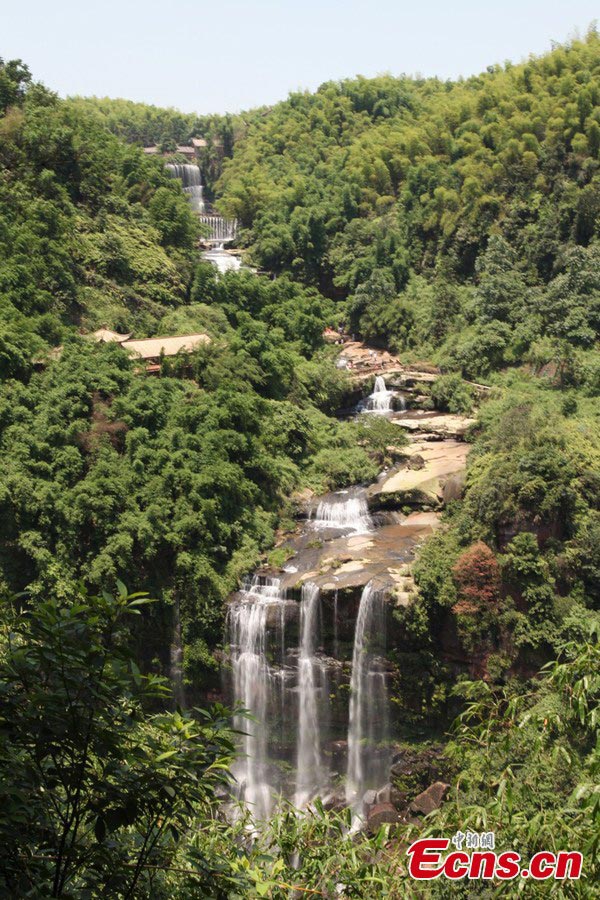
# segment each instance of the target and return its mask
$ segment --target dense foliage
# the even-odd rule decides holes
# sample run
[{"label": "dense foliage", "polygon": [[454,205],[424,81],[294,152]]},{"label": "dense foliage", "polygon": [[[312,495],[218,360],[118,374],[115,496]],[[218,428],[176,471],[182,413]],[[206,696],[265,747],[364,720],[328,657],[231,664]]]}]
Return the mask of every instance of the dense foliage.
[{"label": "dense foliage", "polygon": [[349,297],[345,311],[352,328],[370,340],[427,356],[470,377],[484,377],[495,369],[532,355],[559,353],[556,344],[585,349],[593,345],[598,325],[598,215],[600,211],[600,39],[593,29],[586,40],[559,47],[546,56],[517,66],[492,67],[485,73],[458,83],[385,77],[324,84],[315,94],[296,94],[247,128],[221,178],[222,208],[241,220],[252,256],[260,265],[275,272],[286,271],[336,297]]},{"label": "dense foliage", "polygon": [[[1,345],[0,442],[7,464],[1,477],[0,504],[3,540],[0,549],[0,590],[69,597],[80,577],[97,589],[127,575],[162,598],[135,636],[145,663],[161,670],[167,663],[174,610],[181,615],[188,677],[215,666],[213,653],[222,640],[223,600],[271,543],[285,498],[303,484],[323,489],[374,477],[381,439],[350,423],[342,424],[324,415],[340,402],[346,383],[322,346],[322,326],[332,307],[320,294],[283,278],[273,283],[242,272],[218,280],[213,267],[200,261],[193,247],[194,221],[178,183],[166,177],[160,164],[112,137],[90,116],[31,83],[25,67],[5,67],[17,83],[3,123],[15,119],[2,150],[6,153],[3,259],[5,339]],[[101,324],[137,335],[207,331],[213,342],[194,356],[165,360],[161,379],[145,379],[119,345],[97,344],[78,335]],[[52,361],[34,371],[34,358],[62,337],[63,345]],[[41,140],[48,146],[43,171],[37,163]],[[54,223],[41,228],[39,216]]]},{"label": "dense foliage", "polygon": [[28,376],[34,357],[40,357],[76,326],[87,331],[107,323],[125,330],[151,331],[166,310],[185,302],[192,268],[192,250],[197,226],[178,181],[169,178],[161,164],[111,136],[92,116],[75,112],[45,88],[32,82],[26,67],[0,66],[4,80],[12,77],[15,88],[0,98],[0,378]]},{"label": "dense foliage", "polygon": [[[420,678],[409,672],[414,718],[425,728],[458,706],[462,712],[446,750],[456,773],[449,800],[425,826],[447,836],[457,829],[493,830],[525,855],[541,848],[582,849],[587,877],[562,895],[592,897],[598,857],[598,622],[600,606],[600,366],[597,341],[600,324],[600,42],[594,30],[587,36],[519,66],[505,65],[459,83],[388,77],[332,83],[241,119],[202,119],[120,101],[57,100],[18,62],[0,64],[0,524],[0,589],[4,602],[0,687],[7,711],[1,723],[3,879],[15,896],[142,896],[287,897],[305,891],[367,898],[415,896],[402,867],[407,833],[344,840],[347,822],[318,808],[312,818],[284,812],[258,841],[250,842],[244,821],[229,827],[211,817],[232,749],[221,716],[147,714],[160,705],[176,612],[181,620],[187,686],[198,686],[217,665],[225,597],[268,549],[298,487],[322,490],[371,479],[393,456],[385,423],[338,422],[330,415],[342,403],[348,386],[321,337],[324,324],[342,320],[371,343],[438,365],[445,373],[430,389],[429,403],[442,411],[477,415],[464,495],[449,504],[442,529],[419,551],[416,601],[399,612]],[[196,133],[206,136],[205,178],[217,179],[222,211],[238,217],[250,259],[278,276],[273,281],[242,272],[220,278],[196,256],[196,224],[177,182],[134,144],[156,142],[167,152]],[[160,378],[144,377],[118,345],[97,345],[81,336],[101,324],[142,335],[207,331],[212,342],[189,356],[163,360]],[[127,596],[119,577],[150,591],[160,601],[149,606]],[[464,896],[489,895],[485,883],[465,886]],[[120,624],[141,605],[134,629]],[[486,394],[463,378],[488,382]],[[7,599],[28,587],[27,599]]]},{"label": "dense foliage", "polygon": [[75,110],[94,115],[98,122],[118,137],[128,142],[146,146],[156,146],[161,153],[176,153],[178,145],[189,145],[191,138],[201,138],[204,142],[198,152],[206,196],[212,199],[214,186],[222,173],[224,161],[232,156],[234,145],[246,133],[249,123],[262,116],[263,108],[236,115],[202,115],[186,114],[172,108],[166,109],[122,99],[77,97],[70,99],[69,104]]}]

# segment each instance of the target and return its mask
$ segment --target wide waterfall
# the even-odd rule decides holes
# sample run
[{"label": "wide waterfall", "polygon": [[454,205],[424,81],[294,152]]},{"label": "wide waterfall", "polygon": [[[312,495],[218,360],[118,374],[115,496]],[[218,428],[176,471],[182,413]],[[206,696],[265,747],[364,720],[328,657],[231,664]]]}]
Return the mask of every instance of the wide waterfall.
[{"label": "wide waterfall", "polygon": [[[338,595],[324,597],[316,583],[307,580],[302,586],[299,603],[287,595],[279,578],[255,576],[236,594],[229,611],[229,633],[234,705],[250,712],[252,719],[240,714],[234,720],[240,735],[240,754],[233,768],[239,800],[247,807],[256,823],[267,820],[281,797],[291,800],[298,809],[306,808],[314,798],[330,796],[337,778],[346,774],[345,799],[358,815],[362,812],[362,798],[367,789],[380,787],[387,781],[389,764],[387,666],[384,658],[386,595],[370,581],[362,591],[354,629],[348,705],[339,702],[347,695],[347,687],[339,694],[340,680],[346,677],[339,658]],[[339,752],[347,729],[347,758]],[[332,729],[336,729],[340,739],[332,741]]]},{"label": "wide waterfall", "polygon": [[356,622],[352,663],[348,736],[348,753],[346,787],[346,800],[360,815],[363,795],[367,788],[381,785],[384,781],[388,762],[386,744],[388,736],[388,703],[385,667],[381,658],[385,633],[385,598],[383,592],[376,589],[370,581],[363,590]]},{"label": "wide waterfall", "polygon": [[295,806],[301,808],[325,786],[328,774],[323,764],[321,748],[322,730],[319,713],[320,705],[320,696],[327,696],[327,672],[325,666],[315,657],[319,625],[319,588],[309,581],[302,588],[300,611],[300,650],[298,666],[298,725]]},{"label": "wide waterfall", "polygon": [[283,612],[286,600],[279,579],[254,577],[241,591],[239,601],[231,605],[229,613],[234,697],[235,703],[250,711],[255,721],[240,716],[236,716],[235,727],[244,733],[241,758],[237,762],[233,772],[239,787],[239,798],[248,806],[256,820],[264,820],[272,809],[275,787],[271,782],[268,753],[269,735],[269,718],[276,681],[281,680],[268,664],[268,623],[283,623]]},{"label": "wide waterfall", "polygon": [[184,191],[187,195],[193,210],[200,215],[204,210],[203,189],[200,169],[197,165],[189,164],[170,163],[165,166],[173,178],[177,178],[181,180]]},{"label": "wide waterfall", "polygon": [[376,377],[373,393],[364,401],[363,411],[372,413],[378,415],[384,415],[392,411],[392,402],[395,392],[387,389],[384,377],[380,375]]},{"label": "wide waterfall", "polygon": [[368,507],[364,490],[351,490],[339,491],[320,501],[317,507],[315,517],[311,519],[311,523],[315,529],[347,529],[357,534],[370,532],[372,526],[372,522]]},{"label": "wide waterfall", "polygon": [[237,221],[234,219],[227,219],[222,216],[211,214],[207,214],[200,217],[200,222],[204,225],[208,227],[210,233],[204,240],[209,243],[220,245],[233,241],[237,233]]}]

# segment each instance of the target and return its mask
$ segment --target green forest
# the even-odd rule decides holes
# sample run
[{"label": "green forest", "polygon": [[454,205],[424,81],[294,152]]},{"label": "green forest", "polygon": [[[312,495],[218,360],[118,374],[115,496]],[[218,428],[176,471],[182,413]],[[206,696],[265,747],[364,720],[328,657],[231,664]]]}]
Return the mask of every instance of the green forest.
[{"label": "green forest", "polygon": [[[115,99],[59,98],[19,60],[0,61],[0,896],[11,898],[366,898],[530,896],[595,897],[600,876],[600,344],[600,36],[594,30],[526,63],[498,65],[463,81],[384,76],[331,82],[272,106],[230,116],[197,116]],[[422,546],[414,567],[416,600],[394,614],[410,639],[413,670],[401,687],[412,700],[405,741],[417,752],[436,745],[450,788],[446,802],[419,824],[348,835],[350,812],[329,810],[319,801],[306,817],[286,805],[258,835],[243,816],[231,822],[219,814],[236,750],[230,709],[203,700],[220,681],[228,597],[273,551],[280,533],[292,529],[299,496],[369,483],[400,456],[406,440],[386,419],[339,417],[354,391],[348,371],[336,367],[337,348],[323,340],[326,327],[345,331],[417,368],[424,365],[439,374],[426,396],[430,408],[476,419],[465,436],[471,447],[463,494],[447,503],[440,528]],[[582,879],[565,883],[430,882],[421,892],[406,874],[406,847],[420,835],[447,836],[459,830],[493,831],[525,858],[541,850],[582,852]],[[245,267],[221,276],[199,253],[201,229],[178,180],[168,176],[162,156],[142,152],[151,143],[167,155],[196,135],[206,140],[199,161],[208,194],[222,215],[237,219]],[[212,340],[192,353],[161,360],[160,377],[148,377],[116,343],[97,343],[88,336],[101,326],[140,338],[203,332]],[[168,672],[174,614],[180,618],[188,708],[174,704]],[[468,667],[460,674],[440,660],[441,633],[450,629]]]}]

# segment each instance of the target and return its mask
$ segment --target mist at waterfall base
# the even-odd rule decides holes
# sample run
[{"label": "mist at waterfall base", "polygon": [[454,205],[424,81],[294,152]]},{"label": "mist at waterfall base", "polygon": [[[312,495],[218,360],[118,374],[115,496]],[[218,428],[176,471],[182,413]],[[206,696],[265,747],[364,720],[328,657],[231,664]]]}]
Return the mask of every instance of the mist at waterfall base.
[{"label": "mist at waterfall base", "polygon": [[[333,657],[337,642],[337,622],[333,622],[334,646],[323,648],[324,615],[338,615],[337,597],[332,609],[326,611],[318,586],[309,581],[302,586],[300,601],[289,598],[279,579],[256,576],[246,583],[229,609],[229,634],[234,703],[250,711],[252,718],[236,716],[235,727],[244,733],[240,742],[240,753],[234,767],[238,799],[250,812],[255,822],[267,820],[283,797],[301,810],[318,796],[325,801],[336,793],[359,815],[362,811],[362,797],[368,788],[379,788],[386,782],[389,765],[388,704],[385,666],[381,656],[385,639],[385,597],[369,583],[363,590],[356,621],[349,692],[343,725],[333,725],[330,689],[344,679],[340,662]],[[348,757],[334,760],[336,738],[346,738]],[[288,623],[295,613],[298,617],[295,626]]]},{"label": "mist at waterfall base", "polygon": [[229,253],[225,249],[223,245],[219,245],[201,254],[203,259],[213,264],[221,274],[231,271],[237,271],[242,265],[240,258]]}]

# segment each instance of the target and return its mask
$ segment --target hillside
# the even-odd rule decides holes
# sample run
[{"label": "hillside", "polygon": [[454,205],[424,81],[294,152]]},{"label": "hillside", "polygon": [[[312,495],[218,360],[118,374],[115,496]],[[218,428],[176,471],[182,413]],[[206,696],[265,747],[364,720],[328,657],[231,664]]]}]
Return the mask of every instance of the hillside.
[{"label": "hillside", "polygon": [[220,181],[221,207],[240,220],[252,259],[268,270],[288,273],[338,299],[347,298],[343,313],[351,329],[393,349],[432,358],[445,367],[475,378],[530,356],[537,362],[548,361],[551,342],[585,350],[593,346],[599,324],[597,227],[600,208],[600,40],[592,30],[585,41],[558,47],[548,55],[520,65],[492,66],[486,73],[457,83],[385,77],[324,84],[315,94],[295,94],[252,125],[237,145]]},{"label": "hillside", "polygon": [[[496,832],[498,847],[518,849],[524,860],[539,851],[582,851],[585,876],[575,883],[455,884],[457,896],[528,896],[594,897],[598,873],[598,641],[600,622],[600,37],[589,35],[520,65],[492,66],[482,75],[457,82],[386,76],[332,83],[242,116],[199,117],[121,100],[59,97],[35,81],[22,61],[0,61],[0,690],[0,891],[8,897],[273,899],[309,895],[402,899],[416,896],[406,869],[406,846],[419,835],[450,836],[457,831]],[[360,828],[343,792],[313,795],[304,815],[285,803],[258,829],[248,806],[234,805],[240,739],[261,717],[236,718],[220,704],[235,662],[225,631],[234,603],[247,612],[246,693],[274,720],[259,687],[268,684],[284,714],[312,689],[351,713],[362,662],[370,637],[356,638],[368,584],[357,580],[372,532],[379,528],[386,566],[407,589],[388,607],[391,642],[376,684],[389,684],[390,733],[373,748],[365,734],[355,744],[394,758],[369,805],[377,826]],[[446,446],[434,430],[411,448],[399,415],[363,415],[384,348],[394,378],[392,394],[421,422],[444,412],[468,422],[455,441],[462,468],[451,492],[414,500],[409,490],[375,502],[366,531],[329,543],[310,529],[339,488],[342,506],[391,482],[424,483],[429,448]],[[238,219],[246,269],[221,275],[199,255],[197,223],[179,183],[139,145],[156,141],[166,153],[198,133],[208,139],[202,174],[222,213]],[[205,332],[211,341],[144,370],[116,343],[95,343],[88,333],[101,326],[140,337]],[[289,561],[295,545],[335,611],[330,635],[333,678],[327,681],[324,648],[308,635],[304,582]],[[345,348],[323,341],[326,326],[335,341],[355,335],[365,371],[338,367]],[[414,512],[437,528],[424,544],[398,536]],[[445,801],[414,808],[415,800],[440,783]],[[293,783],[296,758],[280,763],[279,779]],[[439,880],[427,886],[427,897],[447,897],[448,885]],[[351,588],[340,592],[330,573],[344,570]],[[316,711],[304,706],[305,734],[315,730]],[[295,593],[271,600],[285,576]],[[286,660],[285,629],[299,638]],[[281,679],[270,667],[281,643]]]}]

